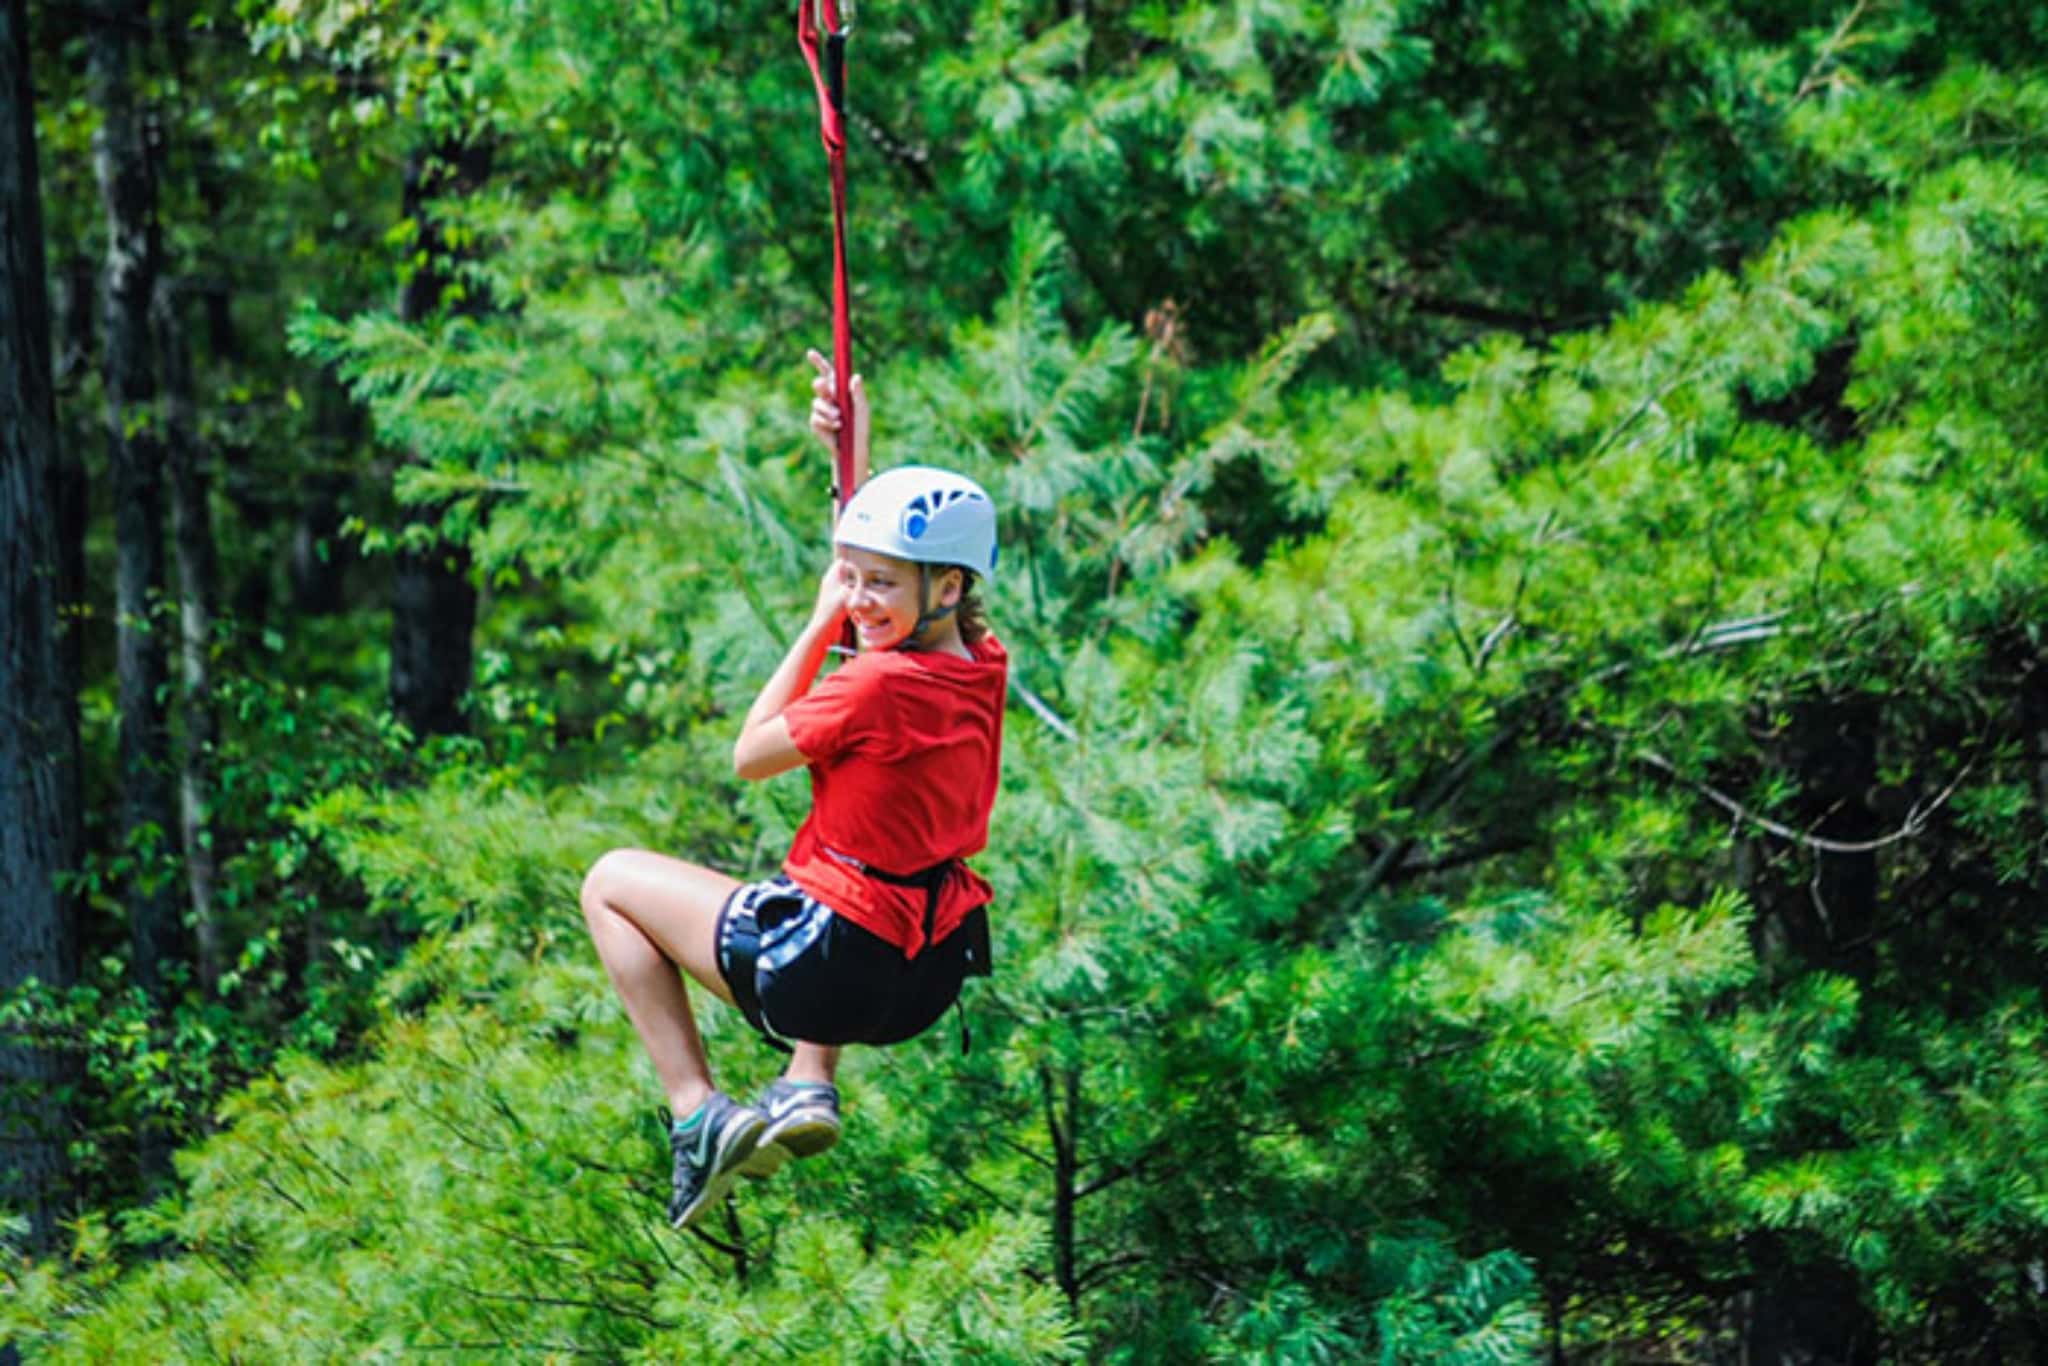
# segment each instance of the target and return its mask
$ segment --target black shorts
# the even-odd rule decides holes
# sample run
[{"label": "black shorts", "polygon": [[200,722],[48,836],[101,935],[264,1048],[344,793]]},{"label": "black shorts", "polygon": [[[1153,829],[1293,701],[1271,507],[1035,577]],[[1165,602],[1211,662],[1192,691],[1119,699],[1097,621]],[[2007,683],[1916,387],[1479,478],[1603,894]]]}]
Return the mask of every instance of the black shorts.
[{"label": "black shorts", "polygon": [[746,1017],[773,1042],[891,1044],[914,1038],[938,1021],[956,999],[966,976],[989,972],[986,907],[977,907],[954,932],[908,961],[897,947],[811,897],[784,874],[735,889],[719,912],[716,937],[720,972]]}]

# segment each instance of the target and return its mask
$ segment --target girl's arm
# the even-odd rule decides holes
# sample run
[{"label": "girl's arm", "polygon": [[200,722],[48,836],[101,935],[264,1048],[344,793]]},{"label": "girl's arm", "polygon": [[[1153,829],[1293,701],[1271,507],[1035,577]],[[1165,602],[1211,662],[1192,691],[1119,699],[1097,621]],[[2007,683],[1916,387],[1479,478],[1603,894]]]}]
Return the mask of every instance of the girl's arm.
[{"label": "girl's arm", "polygon": [[734,772],[743,779],[758,781],[806,764],[809,760],[794,743],[782,712],[791,702],[807,693],[831,645],[837,640],[845,617],[851,567],[837,558],[824,574],[812,615],[750,708],[734,748]]},{"label": "girl's arm", "polygon": [[[836,558],[824,576],[812,617],[758,696],[748,714],[734,749],[735,772],[743,779],[756,780],[773,776],[809,762],[792,740],[780,712],[808,691],[830,647],[839,637],[851,585],[850,568]],[[815,371],[810,426],[820,440],[835,450],[842,416],[834,400],[832,365],[814,348],[805,356]],[[856,482],[865,478],[868,462],[871,418],[862,379],[857,373],[850,382],[855,434]]]}]

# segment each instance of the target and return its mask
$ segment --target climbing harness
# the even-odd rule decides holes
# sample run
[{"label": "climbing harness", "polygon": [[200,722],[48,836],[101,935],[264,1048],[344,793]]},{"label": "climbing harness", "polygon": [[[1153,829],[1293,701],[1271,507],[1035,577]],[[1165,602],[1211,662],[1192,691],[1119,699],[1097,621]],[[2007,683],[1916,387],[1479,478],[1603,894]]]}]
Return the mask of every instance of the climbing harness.
[{"label": "climbing harness", "polygon": [[919,890],[926,894],[922,930],[925,947],[934,941],[937,910],[946,880],[955,861],[950,859],[910,874],[888,872],[828,846],[820,846],[826,855],[837,862],[884,883]]},{"label": "climbing harness", "polygon": [[798,0],[798,40],[813,77],[819,106],[821,137],[828,158],[834,226],[833,337],[833,373],[835,401],[842,416],[834,468],[834,520],[865,478],[866,471],[857,467],[850,385],[853,372],[846,242],[847,207],[845,115],[846,79],[845,56],[854,16],[854,0]]},{"label": "climbing harness", "polygon": [[[924,941],[920,951],[929,950],[935,943],[937,910],[947,878],[957,861],[949,859],[911,874],[899,874],[886,871],[825,845],[820,845],[824,853],[834,860],[881,882],[922,891],[925,895],[922,930]],[[992,951],[986,911],[978,907],[956,928],[955,933],[965,935],[965,976],[992,976]],[[962,1057],[971,1052],[971,1031],[964,1012],[964,990],[953,1002],[960,1033]]]}]

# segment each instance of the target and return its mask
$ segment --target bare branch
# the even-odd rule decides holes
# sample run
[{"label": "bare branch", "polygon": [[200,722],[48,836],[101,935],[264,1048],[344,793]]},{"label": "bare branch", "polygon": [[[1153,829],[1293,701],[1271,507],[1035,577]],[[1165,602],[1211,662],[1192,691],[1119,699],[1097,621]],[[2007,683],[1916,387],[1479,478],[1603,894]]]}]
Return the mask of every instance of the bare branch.
[{"label": "bare branch", "polygon": [[595,1300],[572,1297],[486,1291],[475,1287],[455,1283],[454,1289],[481,1300],[551,1307],[580,1308],[633,1319],[658,1330],[670,1330],[678,1325],[635,1307],[599,1299]]},{"label": "bare branch", "polygon": [[1040,697],[1027,687],[1012,673],[1009,683],[1012,690],[1037,717],[1056,733],[1069,742],[1078,742],[1078,734],[1070,724],[1064,720]]},{"label": "bare branch", "polygon": [[1512,611],[1499,620],[1482,639],[1476,653],[1475,673],[1483,675],[1493,653],[1517,628],[1520,622]]},{"label": "bare branch", "polygon": [[1843,47],[1847,45],[1854,29],[1868,7],[1868,0],[1857,0],[1857,2],[1819,49],[1814,62],[1796,90],[1792,100],[1794,104],[1801,102],[1820,87],[1823,73],[1834,61]]},{"label": "bare branch", "polygon": [[1844,854],[1864,854],[1923,834],[1928,820],[1953,794],[1973,769],[1975,760],[1965,764],[1952,781],[1924,806],[1916,803],[1898,830],[1870,840],[1843,841],[1812,835],[1755,812],[1730,795],[1706,783],[1685,776],[1668,758],[1654,751],[1644,750],[1637,753],[1638,761],[1695,790],[1737,818],[1782,839],[1821,852]]},{"label": "bare branch", "polygon": [[999,1135],[996,1140],[1002,1145],[1031,1161],[1043,1167],[1050,1168],[1054,1165],[1052,1160],[1020,1143]]},{"label": "bare branch", "polygon": [[1451,582],[1447,581],[1443,589],[1443,610],[1453,638],[1468,668],[1476,674],[1480,671],[1476,656],[1464,633],[1458,617],[1456,600]]}]

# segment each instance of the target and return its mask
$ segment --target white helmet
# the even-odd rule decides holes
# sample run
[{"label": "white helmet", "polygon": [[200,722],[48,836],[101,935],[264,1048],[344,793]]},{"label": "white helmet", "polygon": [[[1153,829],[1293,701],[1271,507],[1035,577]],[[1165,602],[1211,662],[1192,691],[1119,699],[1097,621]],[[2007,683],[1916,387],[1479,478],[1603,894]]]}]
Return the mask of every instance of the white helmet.
[{"label": "white helmet", "polygon": [[923,564],[961,566],[992,580],[998,556],[995,507],[984,489],[973,480],[953,472],[926,466],[904,466],[875,475],[862,485],[843,508],[834,540],[844,545]]}]

